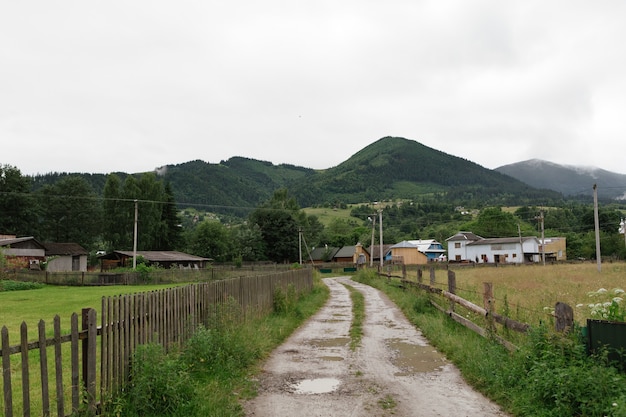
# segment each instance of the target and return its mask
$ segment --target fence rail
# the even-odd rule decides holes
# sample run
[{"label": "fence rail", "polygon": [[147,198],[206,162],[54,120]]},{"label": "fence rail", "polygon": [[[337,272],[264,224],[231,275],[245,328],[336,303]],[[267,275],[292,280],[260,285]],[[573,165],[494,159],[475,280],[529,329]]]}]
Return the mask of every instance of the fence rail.
[{"label": "fence rail", "polygon": [[26,270],[22,269],[5,271],[5,276],[9,279],[20,281],[38,282],[53,285],[82,286],[152,284],[185,282],[183,283],[212,281],[249,276],[257,276],[263,274],[273,274],[290,270],[290,265],[280,264],[236,265],[220,265],[202,269],[163,269],[151,271],[147,273],[128,271],[74,271],[58,272]]},{"label": "fence rail", "polygon": [[[57,315],[54,319],[53,337],[46,337],[46,327],[43,319],[39,323],[37,340],[29,340],[27,325],[23,323],[20,330],[20,344],[11,346],[7,326],[1,328],[2,386],[2,403],[5,417],[17,415],[51,415],[51,408],[55,408],[58,417],[76,413],[84,406],[93,415],[103,402],[120,392],[128,380],[131,358],[138,344],[157,343],[168,349],[181,344],[190,337],[199,325],[209,325],[212,318],[226,310],[220,307],[230,303],[236,304],[244,319],[271,311],[275,289],[291,286],[299,293],[309,291],[313,287],[312,269],[303,269],[276,273],[268,275],[243,277],[202,283],[150,292],[108,297],[103,297],[99,322],[95,309],[84,309],[80,317],[75,312],[71,317],[71,330],[69,334],[61,334],[61,320]],[[32,384],[32,377],[39,377],[40,384]],[[33,392],[33,386],[41,390],[38,395]],[[38,373],[33,369],[39,365]],[[21,402],[17,400],[21,393]]]},{"label": "fence rail", "polygon": [[[462,298],[456,294],[456,275],[454,271],[448,270],[447,290],[435,286],[435,268],[431,267],[429,270],[430,284],[424,284],[423,269],[417,269],[417,282],[407,279],[406,269],[402,269],[402,276],[391,275],[391,273],[379,274],[389,279],[392,277],[400,279],[402,284],[407,287],[415,287],[432,294],[438,294],[449,301],[449,306],[443,306],[431,299],[431,304],[457,322],[471,330],[485,337],[491,337],[510,350],[516,350],[516,346],[507,340],[497,335],[495,324],[499,324],[508,329],[521,333],[529,332],[530,325],[499,314],[495,311],[494,304],[493,288],[492,284],[487,282],[483,283],[483,307]],[[555,327],[557,331],[563,332],[573,327],[573,310],[568,304],[558,302],[555,306]],[[455,311],[456,304],[483,318],[482,323],[476,323]]]}]

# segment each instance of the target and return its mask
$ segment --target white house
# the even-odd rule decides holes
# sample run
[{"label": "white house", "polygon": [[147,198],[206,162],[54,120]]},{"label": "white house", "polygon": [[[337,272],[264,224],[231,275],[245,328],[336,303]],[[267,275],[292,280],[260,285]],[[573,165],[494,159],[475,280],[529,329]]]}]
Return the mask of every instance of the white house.
[{"label": "white house", "polygon": [[541,260],[540,245],[540,240],[536,237],[483,238],[471,232],[460,232],[447,239],[449,260],[453,262],[499,263],[513,263],[538,262]]}]

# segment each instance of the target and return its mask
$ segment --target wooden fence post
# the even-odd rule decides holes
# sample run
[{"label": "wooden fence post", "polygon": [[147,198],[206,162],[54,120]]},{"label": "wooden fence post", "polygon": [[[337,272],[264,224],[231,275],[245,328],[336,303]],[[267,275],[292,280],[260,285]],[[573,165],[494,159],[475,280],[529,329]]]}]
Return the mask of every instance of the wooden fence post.
[{"label": "wooden fence post", "polygon": [[6,417],[12,417],[12,397],[11,374],[11,368],[9,348],[10,347],[9,342],[8,328],[4,325],[1,330],[1,346],[2,354],[3,392],[4,400],[4,412]]},{"label": "wooden fence post", "polygon": [[403,262],[402,267],[402,279],[405,280],[406,280],[406,266]]},{"label": "wooden fence post", "polygon": [[565,303],[557,302],[555,306],[555,312],[556,322],[555,327],[557,332],[568,332],[573,326],[573,311],[572,307]]},{"label": "wooden fence post", "polygon": [[430,267],[430,286],[433,287],[434,287],[436,282],[435,275],[435,271],[433,267]]},{"label": "wooden fence post", "polygon": [[96,311],[91,308],[84,308],[82,311],[82,330],[86,332],[86,336],[83,340],[82,345],[83,384],[86,391],[88,404],[88,409],[92,412],[96,412],[96,354],[97,332]]},{"label": "wooden fence post", "polygon": [[417,273],[417,280],[420,285],[423,281],[423,272],[422,268],[418,266]]},{"label": "wooden fence post", "polygon": [[495,309],[494,302],[495,302],[493,294],[493,284],[489,282],[483,282],[483,299],[484,307],[487,312],[486,318],[487,326],[489,332],[495,332],[494,313]]},{"label": "wooden fence post", "polygon": [[[454,271],[448,270],[448,292],[456,295],[456,276]],[[451,300],[450,303],[450,311],[454,311],[455,302]]]}]

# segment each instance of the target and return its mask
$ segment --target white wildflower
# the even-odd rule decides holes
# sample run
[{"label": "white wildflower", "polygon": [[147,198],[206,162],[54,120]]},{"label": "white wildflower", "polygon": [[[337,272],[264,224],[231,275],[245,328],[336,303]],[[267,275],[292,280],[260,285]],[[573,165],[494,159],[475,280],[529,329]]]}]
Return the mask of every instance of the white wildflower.
[{"label": "white wildflower", "polygon": [[580,303],[581,304],[577,304],[576,307],[576,308],[580,308],[583,307],[584,304]]},{"label": "white wildflower", "polygon": [[619,302],[623,301],[623,298],[621,297],[615,297],[611,300],[617,303],[621,303]]},{"label": "white wildflower", "polygon": [[619,294],[623,294],[625,291],[624,290],[619,288],[616,288],[613,290],[614,294],[618,295]]},{"label": "white wildflower", "polygon": [[597,293],[600,294],[606,293],[608,292],[605,288],[601,288],[597,290]]}]

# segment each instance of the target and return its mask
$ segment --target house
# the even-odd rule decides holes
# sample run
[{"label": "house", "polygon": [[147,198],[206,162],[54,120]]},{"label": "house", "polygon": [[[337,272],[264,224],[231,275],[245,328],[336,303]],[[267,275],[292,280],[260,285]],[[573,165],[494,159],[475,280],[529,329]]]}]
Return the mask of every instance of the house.
[{"label": "house", "polygon": [[414,265],[422,265],[428,263],[428,257],[424,253],[419,251],[417,245],[408,241],[403,241],[399,243],[391,246],[389,250],[391,254],[391,260],[393,264]]},{"label": "house", "polygon": [[433,239],[428,239],[426,240],[409,240],[408,242],[413,244],[417,246],[418,251],[426,255],[428,261],[437,261],[441,259],[445,256],[446,252],[442,244],[437,241]]},{"label": "house", "polygon": [[29,269],[40,270],[40,264],[46,260],[45,247],[33,237],[22,237],[18,238],[12,235],[4,235],[0,242],[0,249],[6,258],[9,267],[15,269]]},{"label": "house", "polygon": [[46,266],[46,270],[52,272],[81,271],[87,271],[88,259],[88,251],[78,244],[74,243],[60,243],[44,242],[45,252],[47,265]]},{"label": "house", "polygon": [[[368,248],[368,252],[371,254],[371,262],[374,264],[380,264],[381,252],[381,245],[373,245]],[[382,246],[383,262],[388,262],[392,261],[390,248],[394,245],[392,244],[383,244]]]},{"label": "house", "polygon": [[313,264],[331,262],[336,254],[341,248],[335,247],[323,246],[325,247],[320,247],[314,248],[309,254],[309,259],[306,259],[306,263],[307,262],[311,261]]},{"label": "house", "polygon": [[[167,269],[175,267],[182,268],[186,268],[201,269],[206,267],[207,263],[212,260],[208,258],[204,258],[176,251],[136,251],[137,258],[141,257],[148,265],[157,265]],[[114,251],[110,253],[98,257],[101,261],[101,270],[113,269],[117,267],[127,267],[132,266],[133,251]]]},{"label": "house", "polygon": [[351,246],[345,246],[338,250],[334,255],[332,259],[333,262],[344,263],[351,263],[357,265],[365,265],[369,264],[370,260],[370,255],[368,251],[358,242],[357,245]]},{"label": "house", "polygon": [[542,254],[540,240],[536,237],[483,238],[471,232],[459,232],[447,239],[449,260],[455,262],[496,263],[511,263],[540,262]]},{"label": "house", "polygon": [[392,262],[408,265],[421,265],[426,264],[429,262],[440,261],[445,259],[446,250],[444,249],[442,244],[433,239],[427,240],[415,240],[403,241],[390,247],[391,257]]},{"label": "house", "polygon": [[542,247],[540,247],[540,253],[543,246],[543,251],[545,254],[546,261],[552,262],[555,261],[563,261],[567,260],[566,251],[566,237],[552,237],[550,238],[544,238]]}]

